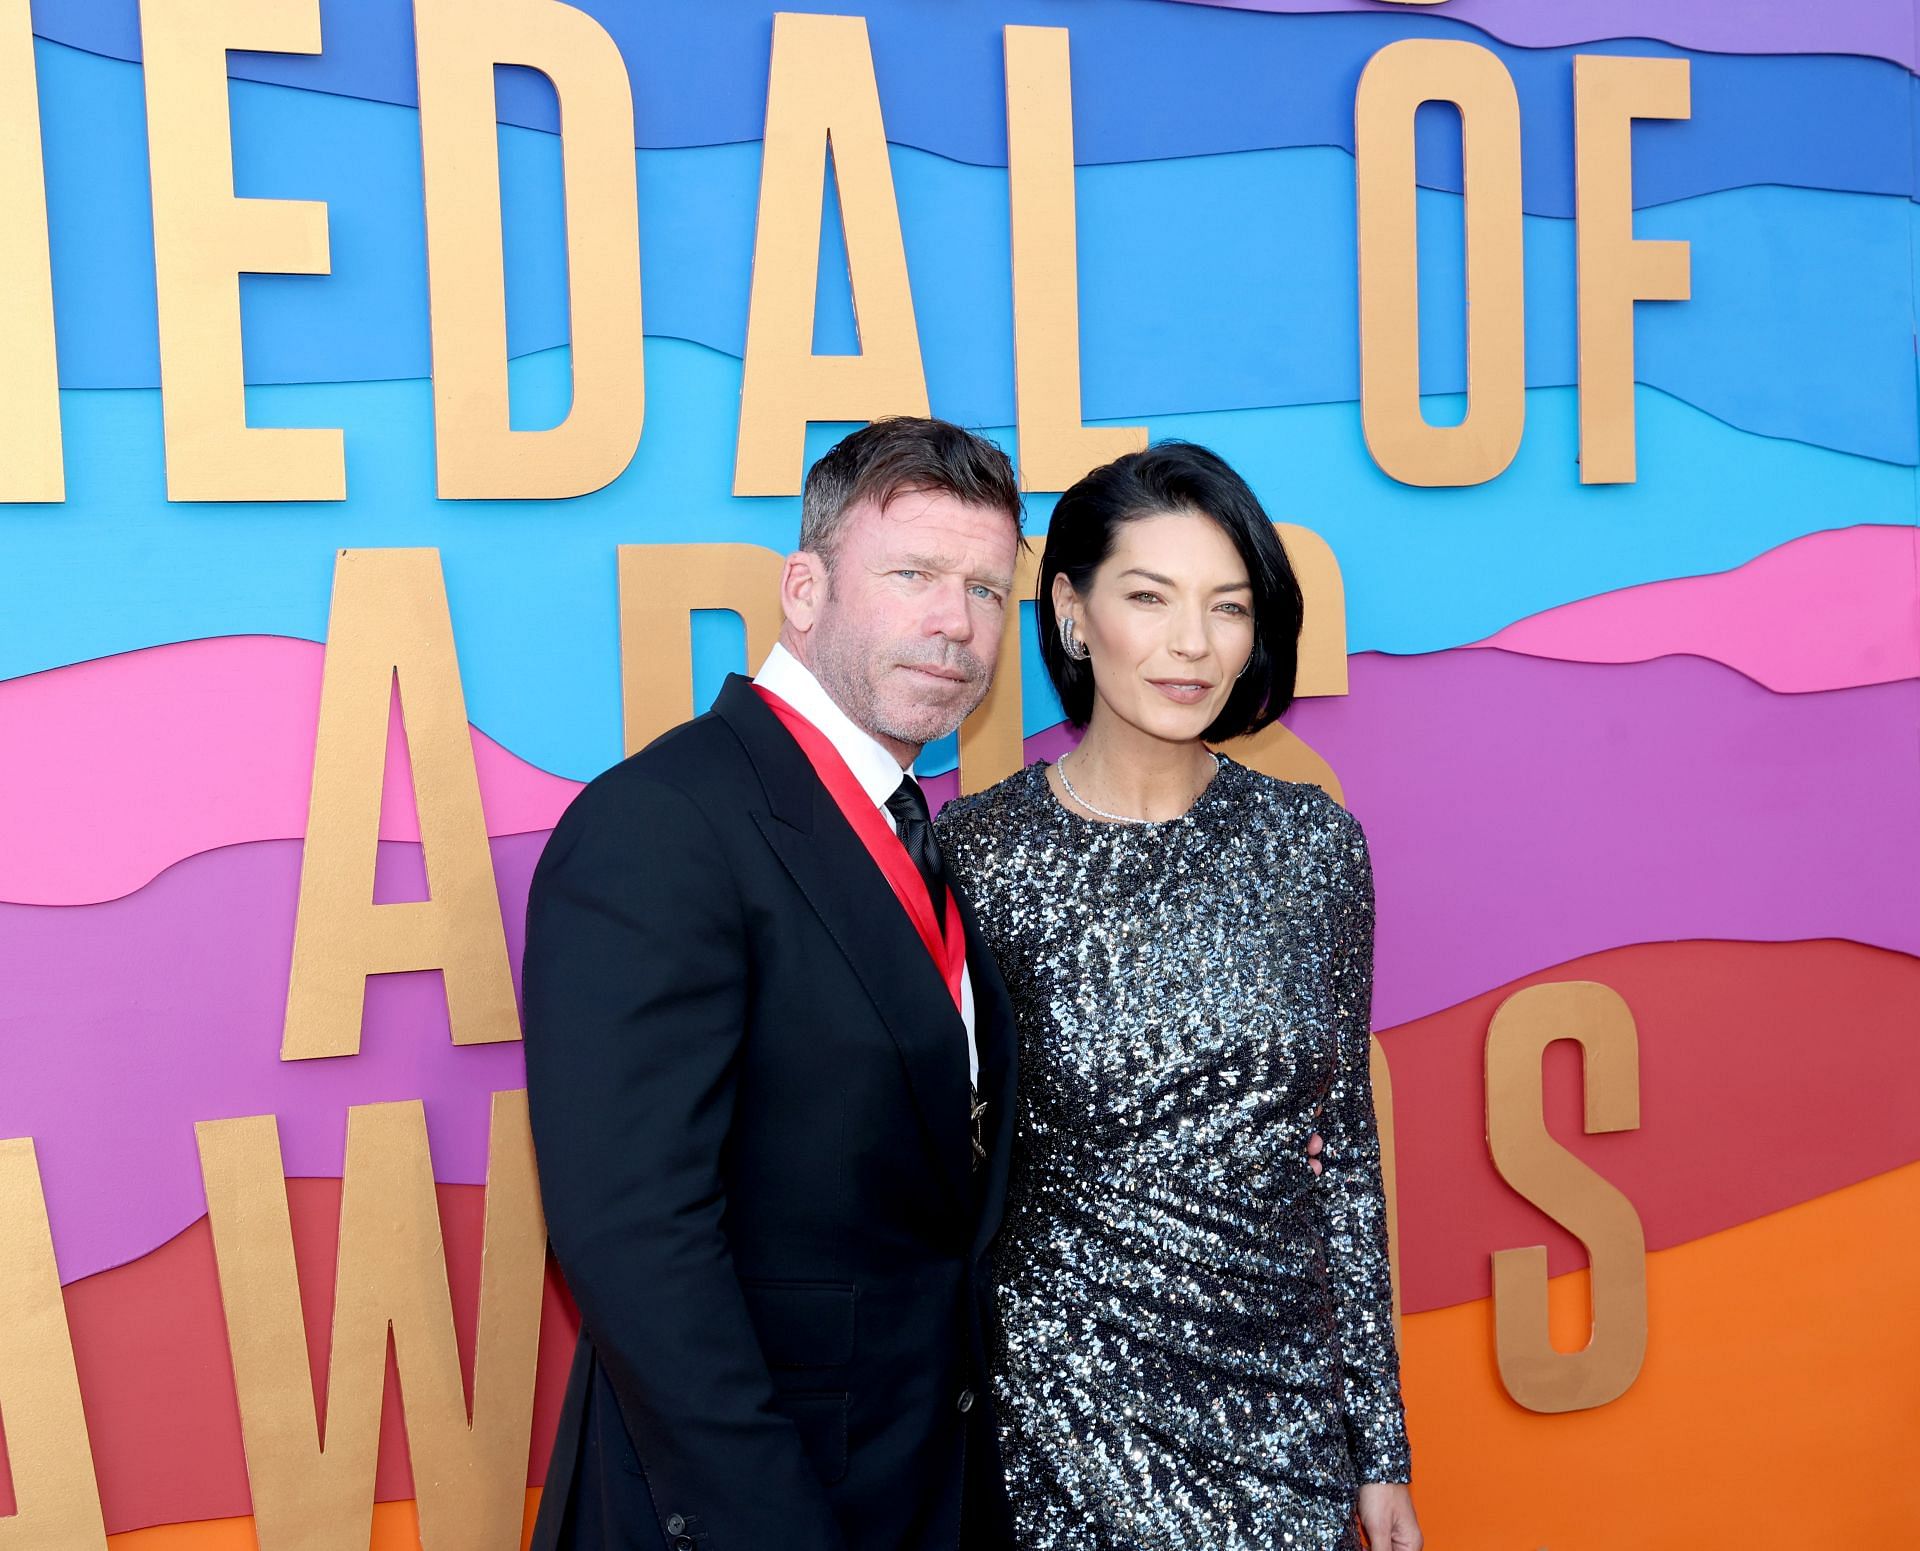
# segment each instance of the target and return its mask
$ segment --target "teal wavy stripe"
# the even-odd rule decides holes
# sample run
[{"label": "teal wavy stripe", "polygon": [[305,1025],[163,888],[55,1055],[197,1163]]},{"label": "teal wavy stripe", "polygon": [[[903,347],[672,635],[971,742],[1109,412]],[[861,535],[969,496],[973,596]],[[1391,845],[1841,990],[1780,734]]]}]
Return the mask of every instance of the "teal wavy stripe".
[{"label": "teal wavy stripe", "polygon": [[[350,500],[341,505],[167,504],[156,392],[65,394],[69,499],[62,505],[0,511],[0,678],[179,639],[252,632],[323,639],[336,548],[427,544],[441,549],[472,720],[517,754],[549,771],[584,779],[619,755],[618,657],[614,546],[626,542],[743,540],[784,550],[797,534],[797,500],[731,497],[738,362],[677,340],[649,344],[646,430],[633,465],[608,489],[567,502],[438,502],[434,496],[430,391],[422,381],[256,388],[248,396],[255,424],[345,426]],[[1862,523],[1910,523],[1916,515],[1912,470],[1740,433],[1658,392],[1639,393],[1640,484],[1586,489],[1576,483],[1576,399],[1566,390],[1535,390],[1521,454],[1502,479],[1470,491],[1417,491],[1392,483],[1367,457],[1352,404],[1151,417],[1155,437],[1186,436],[1215,446],[1249,476],[1275,516],[1317,528],[1333,545],[1346,573],[1351,651],[1427,652],[1479,639],[1519,617],[1619,586],[1728,568],[1802,533]],[[514,364],[516,399],[538,417],[558,419],[570,390],[567,354],[556,350]],[[1030,731],[1054,717],[1043,696],[1030,707]],[[1030,501],[1032,526],[1043,529],[1051,498]],[[814,455],[839,433],[818,425],[809,436]],[[707,654],[704,683],[728,665]]]}]

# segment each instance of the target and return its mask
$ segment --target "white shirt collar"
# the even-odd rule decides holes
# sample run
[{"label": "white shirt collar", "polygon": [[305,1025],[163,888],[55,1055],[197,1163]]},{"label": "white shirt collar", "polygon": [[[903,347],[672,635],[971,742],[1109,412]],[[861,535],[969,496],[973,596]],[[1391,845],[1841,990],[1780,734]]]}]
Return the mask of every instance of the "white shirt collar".
[{"label": "white shirt collar", "polygon": [[854,722],[832,699],[812,672],[780,643],[776,642],[753,682],[774,693],[825,735],[852,771],[862,788],[875,806],[882,807],[898,787],[904,773],[895,755]]},{"label": "white shirt collar", "polygon": [[[864,791],[890,824],[898,827],[891,813],[886,810],[885,801],[899,786],[903,772],[895,756],[859,726],[832,700],[812,672],[777,641],[752,682],[773,692],[825,735],[849,766]],[[970,971],[962,975],[960,1013],[965,1030],[970,1084],[979,1081],[979,1058],[976,1037],[976,1004]]]}]

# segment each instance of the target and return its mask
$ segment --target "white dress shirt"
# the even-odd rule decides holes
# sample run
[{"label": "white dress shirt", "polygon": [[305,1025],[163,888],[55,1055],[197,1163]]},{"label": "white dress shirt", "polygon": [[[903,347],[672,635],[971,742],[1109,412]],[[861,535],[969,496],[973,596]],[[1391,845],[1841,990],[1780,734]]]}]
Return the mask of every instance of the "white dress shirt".
[{"label": "white dress shirt", "polygon": [[[848,765],[863,791],[896,835],[899,828],[885,802],[899,786],[904,772],[893,754],[857,724],[833,701],[812,672],[777,641],[753,681],[781,698],[825,736]],[[978,1065],[974,1003],[970,973],[963,965],[960,1010],[966,1033],[970,1084],[978,1085]]]}]

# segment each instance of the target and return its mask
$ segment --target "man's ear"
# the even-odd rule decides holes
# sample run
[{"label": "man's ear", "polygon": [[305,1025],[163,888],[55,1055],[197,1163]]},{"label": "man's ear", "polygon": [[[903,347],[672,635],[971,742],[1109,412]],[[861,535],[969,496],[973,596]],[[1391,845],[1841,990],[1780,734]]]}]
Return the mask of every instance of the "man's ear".
[{"label": "man's ear", "polygon": [[829,587],[825,557],[815,552],[802,550],[789,554],[783,570],[780,593],[783,616],[789,629],[803,636],[815,626]]}]

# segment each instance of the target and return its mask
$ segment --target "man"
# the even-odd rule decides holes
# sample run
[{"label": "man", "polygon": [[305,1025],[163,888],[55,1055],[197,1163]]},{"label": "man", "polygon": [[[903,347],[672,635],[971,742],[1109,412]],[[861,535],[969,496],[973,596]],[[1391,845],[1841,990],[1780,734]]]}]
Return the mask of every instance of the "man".
[{"label": "man", "polygon": [[981,1332],[988,1291],[985,1252],[1003,1210],[1014,1081],[1013,1029],[1005,989],[962,901],[950,892],[910,765],[922,745],[951,732],[985,695],[995,665],[1019,541],[1019,496],[1006,455],[980,438],[937,420],[894,418],[848,436],[813,467],[803,495],[801,543],[782,574],[783,633],[755,682],[731,676],[711,712],[681,726],[588,785],[557,826],[531,883],[524,979],[526,1061],[534,1138],[552,1243],[583,1320],[534,1539],[539,1550],[666,1545],[679,1551],[891,1551],[1010,1544]]}]

